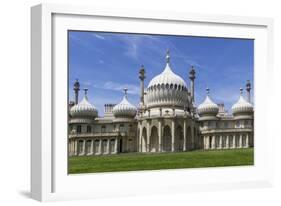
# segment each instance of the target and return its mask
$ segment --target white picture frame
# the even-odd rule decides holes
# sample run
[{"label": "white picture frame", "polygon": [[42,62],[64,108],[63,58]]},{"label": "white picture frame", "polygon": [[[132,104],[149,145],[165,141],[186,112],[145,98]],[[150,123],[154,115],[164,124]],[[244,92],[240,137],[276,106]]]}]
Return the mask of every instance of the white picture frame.
[{"label": "white picture frame", "polygon": [[[204,191],[232,189],[255,187],[268,187],[273,185],[273,144],[274,136],[270,131],[267,110],[272,103],[270,99],[270,93],[264,91],[274,87],[270,80],[273,76],[273,20],[268,18],[246,17],[240,17],[216,15],[207,15],[184,13],[123,10],[110,8],[97,8],[65,5],[47,4],[42,4],[31,8],[31,42],[32,56],[31,65],[32,77],[31,92],[32,96],[31,103],[32,112],[31,119],[32,126],[31,132],[31,197],[37,200],[44,201],[91,198],[131,195],[186,192],[193,191]],[[67,110],[57,109],[64,105],[67,97],[66,88],[67,88],[66,61],[67,42],[65,38],[65,31],[69,29],[92,30],[96,30],[126,32],[130,31],[142,33],[148,32],[152,33],[197,35],[204,36],[251,38],[255,39],[255,124],[255,166],[219,168],[186,169],[108,173],[81,175],[67,175],[67,144],[63,144],[68,140],[65,135]],[[153,25],[157,23],[157,32]],[[65,136],[65,138],[56,138],[59,136]],[[114,24],[117,20],[120,24]],[[149,183],[153,180],[153,184]]]}]

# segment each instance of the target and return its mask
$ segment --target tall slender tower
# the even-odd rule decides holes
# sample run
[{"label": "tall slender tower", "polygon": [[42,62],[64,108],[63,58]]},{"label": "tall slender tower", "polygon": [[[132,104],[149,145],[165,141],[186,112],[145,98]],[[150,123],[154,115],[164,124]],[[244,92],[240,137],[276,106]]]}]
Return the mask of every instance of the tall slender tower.
[{"label": "tall slender tower", "polygon": [[189,73],[189,79],[191,80],[190,83],[191,96],[192,104],[194,101],[194,81],[196,77],[195,76],[196,72],[195,71],[194,66],[191,66],[191,69]]},{"label": "tall slender tower", "polygon": [[79,92],[80,88],[80,84],[78,80],[77,78],[74,84],[75,99],[75,104],[78,104]]},{"label": "tall slender tower", "polygon": [[247,101],[250,102],[251,102],[251,92],[250,94],[251,89],[251,85],[250,80],[247,80],[246,86],[247,96]]},{"label": "tall slender tower", "polygon": [[141,109],[144,105],[144,84],[145,74],[145,70],[143,65],[142,64],[139,72],[139,79],[141,80],[140,83],[140,103]]}]

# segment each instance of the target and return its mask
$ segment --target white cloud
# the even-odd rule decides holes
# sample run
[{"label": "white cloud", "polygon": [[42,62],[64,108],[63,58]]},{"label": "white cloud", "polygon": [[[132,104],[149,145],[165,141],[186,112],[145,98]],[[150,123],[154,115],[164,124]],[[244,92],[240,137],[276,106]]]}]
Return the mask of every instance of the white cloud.
[{"label": "white cloud", "polygon": [[93,36],[99,39],[105,40],[105,37],[101,35],[95,34],[93,34]]},{"label": "white cloud", "polygon": [[96,88],[105,89],[114,91],[118,91],[122,92],[124,88],[127,88],[128,89],[128,93],[130,94],[134,94],[135,95],[139,94],[139,92],[140,88],[136,85],[130,84],[123,84],[115,82],[109,81],[107,82],[106,82],[102,85],[92,85]]}]

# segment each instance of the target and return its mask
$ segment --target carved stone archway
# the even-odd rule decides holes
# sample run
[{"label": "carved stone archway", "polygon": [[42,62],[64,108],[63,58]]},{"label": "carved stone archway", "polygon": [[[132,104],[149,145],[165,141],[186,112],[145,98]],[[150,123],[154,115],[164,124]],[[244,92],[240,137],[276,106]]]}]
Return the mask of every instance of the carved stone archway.
[{"label": "carved stone archway", "polygon": [[167,124],[164,128],[163,137],[163,151],[171,151],[172,147],[172,142],[171,129]]}]

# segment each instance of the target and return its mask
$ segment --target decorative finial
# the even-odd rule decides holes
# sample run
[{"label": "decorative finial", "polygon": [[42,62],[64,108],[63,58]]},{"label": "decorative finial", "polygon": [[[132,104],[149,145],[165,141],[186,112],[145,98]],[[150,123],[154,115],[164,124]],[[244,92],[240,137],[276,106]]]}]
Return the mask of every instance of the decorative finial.
[{"label": "decorative finial", "polygon": [[251,90],[251,85],[250,80],[247,80],[246,86],[246,90],[249,91]]},{"label": "decorative finial", "polygon": [[88,99],[87,94],[88,88],[84,88],[83,91],[84,89],[84,95],[86,99]]},{"label": "decorative finial", "polygon": [[125,97],[127,98],[127,93],[128,89],[126,88],[122,89],[124,90]]},{"label": "decorative finial", "polygon": [[87,96],[87,94],[88,88],[84,88],[84,90],[83,88],[85,96]]},{"label": "decorative finial", "polygon": [[243,88],[240,88],[240,95],[244,94],[243,93]]},{"label": "decorative finial", "polygon": [[145,78],[145,69],[143,64],[142,64],[140,69],[139,72],[139,78],[143,81]]},{"label": "decorative finial", "polygon": [[192,65],[190,70],[189,75],[190,80],[194,81],[196,72],[195,73],[195,69],[193,65]]},{"label": "decorative finial", "polygon": [[166,63],[170,63],[170,53],[169,49],[167,49],[166,54]]},{"label": "decorative finial", "polygon": [[78,79],[76,77],[74,85],[74,90],[75,90],[79,91],[80,89],[80,84]]},{"label": "decorative finial", "polygon": [[207,95],[209,95],[210,90],[207,86],[206,91]]}]

